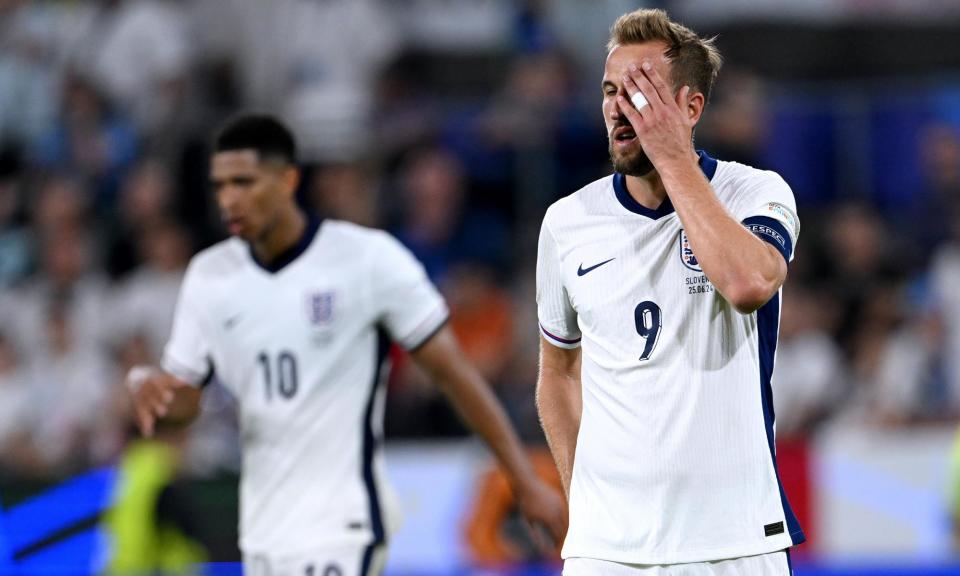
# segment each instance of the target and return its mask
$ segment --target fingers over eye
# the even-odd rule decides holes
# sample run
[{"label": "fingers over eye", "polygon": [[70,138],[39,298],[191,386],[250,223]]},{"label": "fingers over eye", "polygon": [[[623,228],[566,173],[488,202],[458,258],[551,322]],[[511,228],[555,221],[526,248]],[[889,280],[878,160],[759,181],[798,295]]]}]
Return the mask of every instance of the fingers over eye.
[{"label": "fingers over eye", "polygon": [[642,64],[643,74],[643,79],[649,83],[651,88],[655,91],[663,102],[669,102],[672,98],[672,93],[670,88],[651,62],[647,61]]},{"label": "fingers over eye", "polygon": [[617,96],[617,104],[620,111],[634,126],[636,128],[638,122],[642,121],[643,117],[641,113],[634,106],[634,105],[623,96]]},{"label": "fingers over eye", "polygon": [[638,77],[634,78],[634,82],[639,89],[646,97],[650,104],[654,106],[661,104],[663,101],[662,95],[646,76],[641,75]]}]

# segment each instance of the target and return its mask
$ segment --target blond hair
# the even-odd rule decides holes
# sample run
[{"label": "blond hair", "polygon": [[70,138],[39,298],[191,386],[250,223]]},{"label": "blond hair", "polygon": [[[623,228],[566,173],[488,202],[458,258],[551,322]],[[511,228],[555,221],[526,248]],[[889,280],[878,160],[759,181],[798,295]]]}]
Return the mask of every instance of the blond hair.
[{"label": "blond hair", "polygon": [[620,16],[611,27],[609,42],[607,46],[608,52],[620,45],[626,45],[657,41],[665,43],[667,47],[665,55],[671,63],[673,88],[676,92],[683,85],[689,85],[692,92],[702,92],[707,102],[722,63],[721,55],[715,45],[714,38],[700,38],[694,31],[670,19],[665,11],[658,9],[640,9]]}]

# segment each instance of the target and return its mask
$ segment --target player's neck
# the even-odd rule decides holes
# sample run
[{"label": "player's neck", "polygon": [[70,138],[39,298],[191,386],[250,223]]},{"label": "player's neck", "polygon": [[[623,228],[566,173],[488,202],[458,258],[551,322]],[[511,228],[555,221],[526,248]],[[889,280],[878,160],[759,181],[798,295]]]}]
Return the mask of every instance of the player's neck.
[{"label": "player's neck", "polygon": [[626,184],[627,190],[631,197],[641,205],[652,210],[657,210],[667,197],[667,193],[659,174],[656,170],[652,170],[644,176],[626,176]]},{"label": "player's neck", "polygon": [[307,216],[300,210],[295,208],[283,213],[280,219],[274,227],[258,241],[252,243],[252,248],[258,260],[265,263],[272,262],[300,241],[307,227]]}]

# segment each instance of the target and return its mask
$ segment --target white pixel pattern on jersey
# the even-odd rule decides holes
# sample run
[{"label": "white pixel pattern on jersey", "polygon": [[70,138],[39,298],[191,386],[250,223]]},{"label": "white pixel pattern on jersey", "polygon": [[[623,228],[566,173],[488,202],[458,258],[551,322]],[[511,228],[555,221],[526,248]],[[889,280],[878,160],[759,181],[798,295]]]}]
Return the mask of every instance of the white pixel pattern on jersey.
[{"label": "white pixel pattern on jersey", "polygon": [[[779,295],[754,314],[740,315],[716,290],[701,270],[669,201],[657,210],[647,210],[628,197],[621,174],[600,179],[549,207],[540,234],[537,271],[537,302],[542,335],[552,344],[566,348],[582,346],[582,413],[570,492],[570,527],[563,551],[564,558],[583,557],[638,564],[664,564],[705,561],[760,554],[783,549],[804,538],[781,493],[772,450],[773,420],[770,381],[779,317]],[[800,230],[791,190],[778,175],[734,163],[716,161],[701,153],[700,163],[720,201],[735,218],[779,249],[789,261]]]},{"label": "white pixel pattern on jersey", "polygon": [[390,235],[343,222],[324,220],[303,253],[276,273],[268,272],[254,261],[246,244],[234,237],[196,255],[188,268],[179,298],[173,331],[164,354],[163,369],[194,385],[199,385],[212,364],[218,378],[238,399],[243,447],[240,544],[244,553],[292,554],[323,546],[365,544],[384,539],[398,519],[385,482],[380,449],[384,387],[378,386],[386,347],[381,328],[405,349],[415,347],[430,337],[447,319],[447,306],[413,256]]}]

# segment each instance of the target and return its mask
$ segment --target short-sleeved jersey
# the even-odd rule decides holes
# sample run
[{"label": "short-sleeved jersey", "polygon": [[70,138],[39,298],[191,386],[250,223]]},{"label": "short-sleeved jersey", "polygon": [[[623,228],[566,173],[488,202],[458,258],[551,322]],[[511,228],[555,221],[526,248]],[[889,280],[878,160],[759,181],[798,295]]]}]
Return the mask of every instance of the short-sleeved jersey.
[{"label": "short-sleeved jersey", "polygon": [[[562,555],[641,564],[667,564],[715,560],[774,552],[802,541],[804,537],[782,491],[775,462],[771,383],[779,320],[779,294],[755,313],[741,314],[721,296],[703,272],[668,198],[656,211],[640,205],[627,193],[624,175],[615,174],[592,183],[548,208],[540,234],[537,273],[538,314],[543,338],[558,347],[582,349],[582,413],[570,489],[570,527]],[[737,219],[791,260],[799,229],[792,192],[779,175],[730,162],[719,162],[700,152],[700,166],[722,204]]]},{"label": "short-sleeved jersey", "polygon": [[161,364],[166,371],[197,386],[212,372],[238,399],[242,444],[240,548],[246,553],[287,554],[328,546],[382,542],[394,523],[382,465],[383,367],[388,337],[410,350],[429,339],[447,321],[447,306],[412,255],[388,234],[339,221],[327,220],[310,225],[301,242],[268,267],[258,264],[247,244],[233,237],[198,254],[191,261],[182,286],[171,335]]}]

